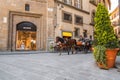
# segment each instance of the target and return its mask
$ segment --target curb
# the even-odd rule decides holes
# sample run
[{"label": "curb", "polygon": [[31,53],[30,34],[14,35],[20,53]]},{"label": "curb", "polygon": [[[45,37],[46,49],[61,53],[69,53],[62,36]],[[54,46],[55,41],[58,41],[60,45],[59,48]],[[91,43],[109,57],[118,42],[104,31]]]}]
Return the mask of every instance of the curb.
[{"label": "curb", "polygon": [[13,55],[20,54],[18,55],[27,54],[33,54],[46,53],[51,53],[47,51],[14,51],[12,52],[0,52],[0,55]]}]

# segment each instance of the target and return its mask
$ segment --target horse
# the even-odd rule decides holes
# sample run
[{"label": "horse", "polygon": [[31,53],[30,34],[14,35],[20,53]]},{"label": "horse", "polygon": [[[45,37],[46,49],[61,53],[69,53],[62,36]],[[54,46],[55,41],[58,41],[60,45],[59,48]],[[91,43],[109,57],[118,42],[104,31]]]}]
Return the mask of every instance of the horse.
[{"label": "horse", "polygon": [[68,55],[70,51],[72,51],[72,55],[76,49],[75,48],[77,44],[76,40],[74,39],[68,39],[66,42],[66,43],[68,50]]},{"label": "horse", "polygon": [[65,39],[58,37],[56,37],[56,41],[57,45],[56,46],[57,50],[59,50],[60,51],[60,55],[61,55],[61,51],[63,51],[64,50],[68,52],[68,56],[71,50],[72,51],[72,55],[75,49],[75,47],[74,47],[76,44],[76,40],[74,39]]},{"label": "horse", "polygon": [[61,52],[64,48],[65,50],[66,46],[64,42],[65,42],[63,38],[59,37],[56,37],[56,41],[54,42],[56,42],[56,46],[54,48],[55,51],[60,51]]}]

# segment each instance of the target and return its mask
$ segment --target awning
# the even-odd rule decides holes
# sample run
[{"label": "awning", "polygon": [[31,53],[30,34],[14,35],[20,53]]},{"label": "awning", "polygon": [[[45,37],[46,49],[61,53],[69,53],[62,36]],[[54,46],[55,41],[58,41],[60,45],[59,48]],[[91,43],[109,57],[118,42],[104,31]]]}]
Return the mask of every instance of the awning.
[{"label": "awning", "polygon": [[66,36],[71,37],[72,35],[72,33],[70,32],[62,32],[62,36]]}]

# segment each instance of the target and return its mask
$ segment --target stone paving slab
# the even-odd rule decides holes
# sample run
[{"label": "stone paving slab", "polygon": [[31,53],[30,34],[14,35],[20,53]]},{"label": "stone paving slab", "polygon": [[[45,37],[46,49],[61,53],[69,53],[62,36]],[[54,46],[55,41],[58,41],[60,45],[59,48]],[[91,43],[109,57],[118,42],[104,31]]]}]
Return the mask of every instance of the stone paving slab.
[{"label": "stone paving slab", "polygon": [[[107,70],[99,69],[96,65],[94,61],[94,59],[91,53],[87,54],[81,54],[67,55],[67,53],[65,53],[60,56],[56,53],[44,53],[40,54],[33,54],[15,55],[0,55],[0,80],[120,80],[120,72],[118,72],[116,68],[111,68],[113,69]],[[117,63],[119,63],[120,61],[120,57],[117,57]]]}]

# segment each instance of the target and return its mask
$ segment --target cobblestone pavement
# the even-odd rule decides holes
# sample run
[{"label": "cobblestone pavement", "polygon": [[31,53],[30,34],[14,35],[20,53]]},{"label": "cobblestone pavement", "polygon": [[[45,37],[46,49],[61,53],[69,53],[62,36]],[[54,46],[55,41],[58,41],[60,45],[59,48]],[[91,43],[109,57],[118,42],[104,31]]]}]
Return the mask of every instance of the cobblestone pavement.
[{"label": "cobblestone pavement", "polygon": [[[116,68],[111,68],[113,69],[107,70],[99,69],[96,65],[94,61],[94,59],[91,53],[87,54],[81,54],[67,55],[67,53],[65,53],[60,56],[56,53],[42,53],[38,54],[31,54],[17,55],[19,54],[13,55],[0,55],[0,80],[120,80],[120,72],[118,72]],[[117,57],[117,62],[120,63],[120,57]]]}]

